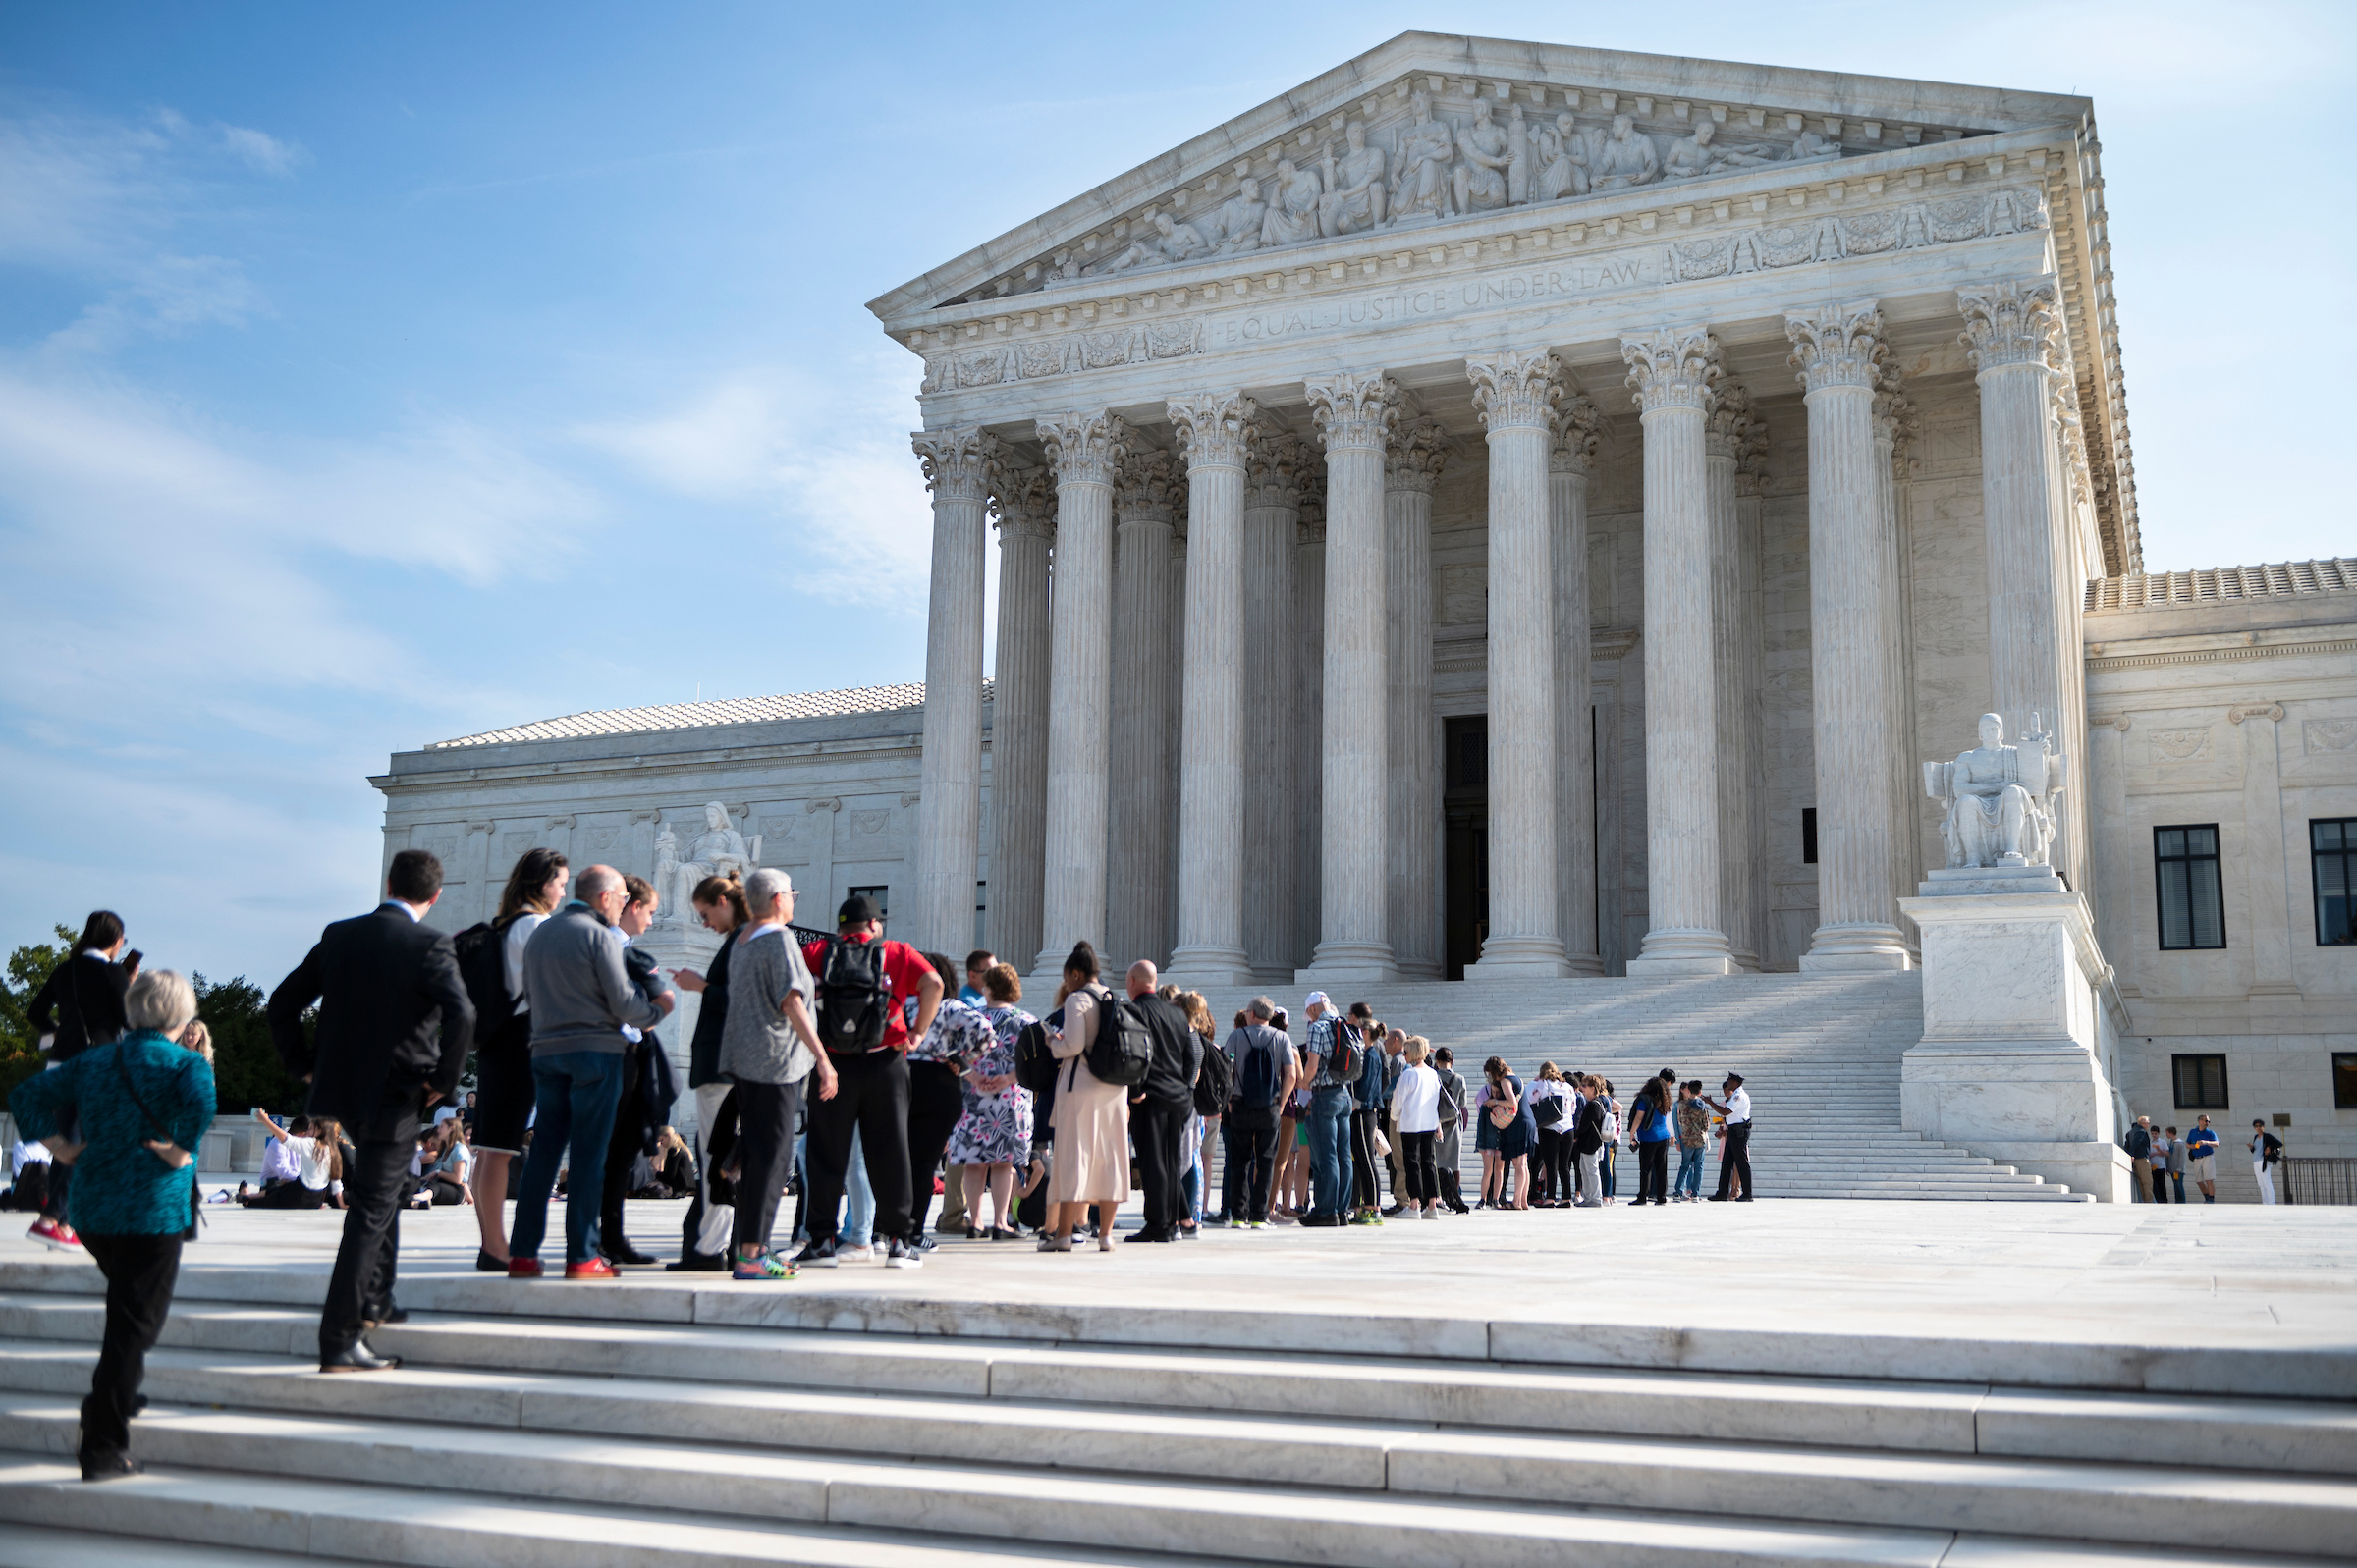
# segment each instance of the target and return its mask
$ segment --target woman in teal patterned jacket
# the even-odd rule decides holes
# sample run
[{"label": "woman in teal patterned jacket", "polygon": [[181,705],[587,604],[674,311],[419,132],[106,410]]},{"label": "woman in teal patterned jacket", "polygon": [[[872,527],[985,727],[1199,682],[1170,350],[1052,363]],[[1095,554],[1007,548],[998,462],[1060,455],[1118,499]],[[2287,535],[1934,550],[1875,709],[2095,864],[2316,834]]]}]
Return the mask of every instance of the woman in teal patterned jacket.
[{"label": "woman in teal patterned jacket", "polygon": [[[195,1153],[216,1109],[211,1065],[176,1041],[196,1011],[192,986],[179,974],[166,970],[140,974],[125,999],[131,1033],[112,1045],[94,1047],[18,1086],[10,1104],[24,1139],[47,1143],[56,1159],[75,1166],[69,1220],[108,1281],[107,1313],[100,1356],[82,1411],[79,1454],[85,1482],[137,1474],[140,1467],[129,1457],[129,1426],[142,1377],[144,1355],[156,1343],[168,1312],[193,1195]],[[79,1117],[81,1144],[68,1143],[58,1129]]]}]

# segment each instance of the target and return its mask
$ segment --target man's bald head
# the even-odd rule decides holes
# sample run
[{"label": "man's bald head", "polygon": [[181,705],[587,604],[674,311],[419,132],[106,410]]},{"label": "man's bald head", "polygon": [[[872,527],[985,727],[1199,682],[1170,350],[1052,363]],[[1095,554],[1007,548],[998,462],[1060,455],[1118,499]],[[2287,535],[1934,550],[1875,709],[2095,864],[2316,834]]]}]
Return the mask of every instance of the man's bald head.
[{"label": "man's bald head", "polygon": [[1158,970],[1152,962],[1141,959],[1132,964],[1127,972],[1126,983],[1127,994],[1133,999],[1150,995],[1156,990],[1158,982]]}]

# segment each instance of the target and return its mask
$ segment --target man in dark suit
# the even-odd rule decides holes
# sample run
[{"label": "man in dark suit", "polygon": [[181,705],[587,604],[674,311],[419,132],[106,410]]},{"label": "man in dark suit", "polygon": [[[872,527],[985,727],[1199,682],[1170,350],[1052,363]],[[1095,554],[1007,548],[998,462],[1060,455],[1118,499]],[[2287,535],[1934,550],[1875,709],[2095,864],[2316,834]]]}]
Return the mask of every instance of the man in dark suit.
[{"label": "man in dark suit", "polygon": [[[310,1083],[309,1114],[342,1121],[356,1145],[356,1158],[345,1172],[347,1220],[320,1324],[321,1370],[327,1373],[395,1368],[399,1358],[377,1356],[362,1338],[365,1328],[392,1318],[400,1216],[423,1111],[455,1091],[471,1043],[474,1017],[451,937],[422,926],[422,918],[440,895],[443,867],[428,851],[397,852],[387,878],[387,899],[372,913],[329,925],[315,947],[273,993],[267,1004],[273,1039],[286,1069]],[[301,1015],[316,1001],[320,1007],[314,1038],[306,1041]]]}]

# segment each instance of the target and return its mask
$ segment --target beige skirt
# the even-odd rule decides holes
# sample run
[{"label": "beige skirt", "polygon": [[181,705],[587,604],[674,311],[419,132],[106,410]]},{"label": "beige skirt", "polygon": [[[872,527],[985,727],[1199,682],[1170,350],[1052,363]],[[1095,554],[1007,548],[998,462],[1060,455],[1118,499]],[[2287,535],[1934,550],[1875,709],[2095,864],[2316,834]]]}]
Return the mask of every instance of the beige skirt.
[{"label": "beige skirt", "polygon": [[1059,1062],[1058,1091],[1051,1119],[1054,1153],[1046,1197],[1052,1203],[1121,1204],[1129,1197],[1128,1091],[1096,1078],[1082,1059],[1075,1057]]}]

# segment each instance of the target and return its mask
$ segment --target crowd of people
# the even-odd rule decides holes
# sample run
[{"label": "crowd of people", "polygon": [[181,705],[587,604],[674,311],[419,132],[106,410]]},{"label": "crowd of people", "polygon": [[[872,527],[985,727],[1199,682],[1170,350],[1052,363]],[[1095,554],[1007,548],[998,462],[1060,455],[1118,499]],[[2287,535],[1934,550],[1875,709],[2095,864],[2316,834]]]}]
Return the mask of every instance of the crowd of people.
[{"label": "crowd of people", "polygon": [[[439,860],[419,849],[394,855],[378,908],[333,925],[268,999],[272,1042],[307,1099],[288,1119],[252,1112],[267,1140],[260,1179],[210,1199],[264,1210],[340,1209],[343,1230],[318,1327],[321,1372],[369,1372],[399,1365],[367,1342],[370,1328],[396,1322],[400,1213],[413,1206],[472,1206],[480,1235],[475,1267],[520,1280],[542,1279],[551,1203],[562,1199],[562,1277],[586,1282],[660,1261],[624,1235],[624,1200],[649,1194],[688,1198],[676,1269],[769,1282],[852,1261],[919,1269],[944,1235],[1000,1243],[1029,1236],[1043,1253],[1179,1241],[1213,1227],[1382,1225],[1388,1218],[1614,1203],[1616,1150],[1635,1151],[1637,1204],[1671,1202],[1668,1150],[1680,1150],[1676,1198],[1696,1200],[1705,1142],[1724,1138],[1719,1200],[1749,1201],[1749,1099],[1731,1075],[1720,1101],[1667,1070],[1622,1100],[1600,1075],[1543,1064],[1529,1084],[1493,1056],[1471,1090],[1449,1050],[1311,992],[1299,1046],[1285,1008],[1257,997],[1221,1037],[1203,995],[1165,984],[1147,961],[1108,985],[1090,943],[1073,946],[1046,1011],[1026,1010],[1022,977],[985,950],[957,961],[884,938],[882,911],[858,894],[839,906],[832,937],[795,927],[796,890],[782,869],[704,879],[690,893],[695,915],[721,942],[703,970],[664,969],[634,941],[654,924],[661,894],[644,880],[536,847],[518,859],[492,919],[452,936],[424,923],[443,889]],[[202,1207],[192,1158],[215,1114],[209,1047],[189,981],[170,971],[140,973],[117,916],[99,911],[34,1001],[52,1063],[13,1097],[22,1140],[45,1167],[15,1190],[42,1201],[35,1239],[87,1252],[108,1278],[108,1325],[80,1443],[85,1478],[136,1473],[125,1425]],[[683,992],[699,995],[684,1097],[660,1036]],[[1481,1160],[1482,1188],[1469,1204],[1457,1178],[1468,1129]],[[1144,1218],[1124,1237],[1115,1222],[1135,1185]],[[669,1122],[683,1097],[692,1103],[692,1146]]]},{"label": "crowd of people", "polygon": [[[2120,1141],[2130,1162],[2132,1202],[2187,1205],[2186,1181],[2190,1175],[2204,1204],[2216,1203],[2216,1162],[2220,1140],[2208,1114],[2202,1113],[2183,1136],[2173,1124],[2155,1129],[2149,1116],[2137,1116]],[[2246,1147],[2262,1206],[2277,1204],[2276,1175],[2285,1154],[2283,1142],[2270,1130],[2264,1118],[2254,1118]]]}]

